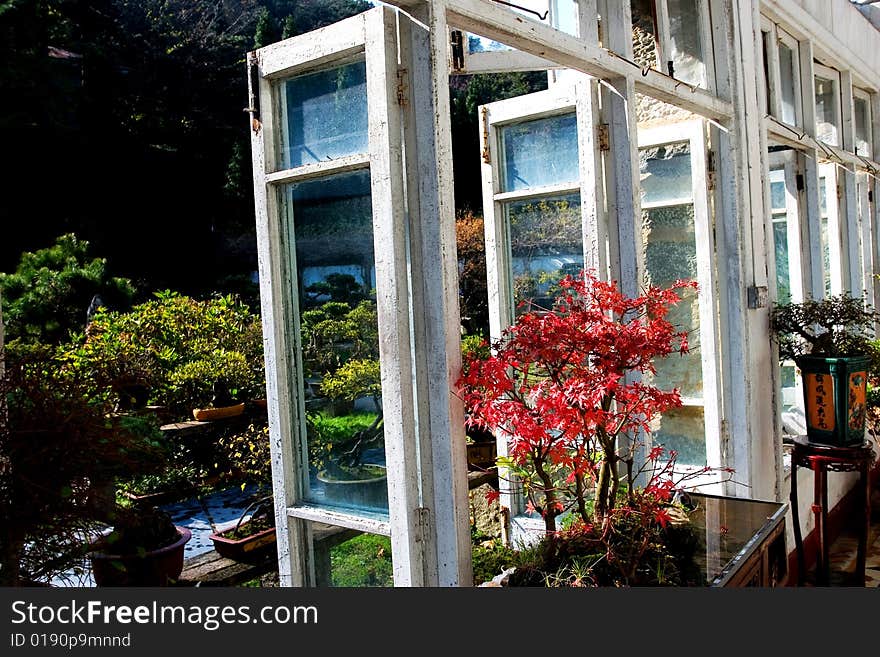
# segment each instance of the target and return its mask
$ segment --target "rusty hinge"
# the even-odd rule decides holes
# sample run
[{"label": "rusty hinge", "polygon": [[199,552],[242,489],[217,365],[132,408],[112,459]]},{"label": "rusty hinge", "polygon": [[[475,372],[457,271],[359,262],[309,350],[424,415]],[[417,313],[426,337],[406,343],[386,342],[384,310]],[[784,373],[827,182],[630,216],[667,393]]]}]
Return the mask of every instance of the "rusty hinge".
[{"label": "rusty hinge", "polygon": [[259,133],[261,126],[260,103],[260,76],[257,56],[255,52],[249,52],[247,58],[249,98],[248,96],[249,106],[242,111],[250,112],[251,120],[251,127],[254,133]]},{"label": "rusty hinge", "polygon": [[451,57],[451,68],[453,72],[458,72],[464,70],[464,41],[463,32],[459,30],[452,30],[450,33]]},{"label": "rusty hinge", "polygon": [[715,152],[712,148],[707,151],[707,160],[706,164],[707,172],[707,186],[709,191],[714,191],[716,187],[716,157]]},{"label": "rusty hinge", "polygon": [[415,538],[416,542],[422,542],[427,544],[431,528],[431,520],[430,509],[423,507],[419,507],[415,509],[416,518],[418,529]]},{"label": "rusty hinge", "polygon": [[402,68],[397,70],[397,102],[402,107],[406,107],[408,103],[407,73],[407,69]]},{"label": "rusty hinge", "polygon": [[489,143],[488,107],[481,107],[481,119],[483,139],[483,143],[482,158],[484,163],[491,163]]},{"label": "rusty hinge", "polygon": [[797,173],[795,177],[796,183],[796,189],[799,191],[803,191],[805,186],[804,179],[804,175],[801,173]]},{"label": "rusty hinge", "polygon": [[601,123],[597,125],[597,139],[598,147],[601,152],[606,152],[610,151],[610,140],[609,125],[606,123]]},{"label": "rusty hinge", "polygon": [[868,202],[873,203],[874,199],[873,190],[869,190],[868,193]]}]

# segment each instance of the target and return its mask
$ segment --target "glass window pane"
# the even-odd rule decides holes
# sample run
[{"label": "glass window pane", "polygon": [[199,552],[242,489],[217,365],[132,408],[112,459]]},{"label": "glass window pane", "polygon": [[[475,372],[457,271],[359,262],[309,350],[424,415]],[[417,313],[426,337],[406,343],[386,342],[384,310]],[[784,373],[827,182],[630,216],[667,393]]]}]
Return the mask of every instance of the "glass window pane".
[{"label": "glass window pane", "polygon": [[657,68],[657,54],[656,29],[653,0],[631,0],[631,8],[633,28],[633,43],[634,61],[641,66],[648,66],[652,68]]},{"label": "glass window pane", "polygon": [[572,35],[578,35],[578,9],[576,0],[553,0],[551,7],[552,11],[551,24],[558,29]]},{"label": "glass window pane", "polygon": [[301,365],[305,381],[306,419],[303,424],[309,464],[309,479],[305,498],[318,504],[345,508],[360,515],[386,517],[388,508],[378,344],[378,329],[374,288],[375,272],[369,171],[363,170],[286,185],[283,191],[287,216],[293,225],[297,289],[301,323]]},{"label": "glass window pane", "polygon": [[859,156],[868,157],[872,156],[870,107],[867,99],[857,96],[853,98],[854,108],[855,138],[856,152]]},{"label": "glass window pane", "polygon": [[[784,180],[779,180],[777,181],[771,182],[771,207],[773,211],[781,210],[785,210],[786,206],[785,185]],[[773,173],[771,172],[771,177]]]},{"label": "glass window pane", "polygon": [[776,271],[777,293],[777,303],[789,303],[791,300],[791,285],[789,261],[788,230],[786,214],[778,217],[774,214],[773,221],[773,231],[775,254]]},{"label": "glass window pane", "polygon": [[787,124],[794,125],[798,124],[796,112],[796,95],[799,91],[796,87],[795,67],[797,66],[797,60],[792,49],[780,42],[778,48],[780,72],[780,98],[782,115],[780,119]]},{"label": "glass window pane", "polygon": [[[680,279],[697,279],[697,257],[694,208],[692,200],[692,177],[689,142],[681,142],[640,149],[640,168],[642,183],[643,204],[655,204],[642,209],[642,231],[646,284],[665,287]],[[686,355],[674,355],[655,362],[656,373],[651,379],[651,383],[663,389],[677,388],[690,406],[667,412],[657,423],[653,441],[678,451],[680,464],[705,465],[706,457],[703,412],[700,402],[703,392],[699,305],[697,294],[691,289],[682,292],[682,301],[670,309],[668,319],[680,330],[688,331],[690,352]]]},{"label": "glass window pane", "polygon": [[502,191],[514,191],[554,184],[569,183],[576,184],[579,179],[579,171],[576,116],[572,113],[518,123],[502,127],[500,131],[502,158]]},{"label": "glass window pane", "polygon": [[684,406],[679,408],[666,411],[655,423],[652,429],[652,443],[677,452],[677,462],[682,465],[703,466],[707,463],[706,451],[704,410],[702,406]]},{"label": "glass window pane", "polygon": [[815,81],[816,119],[817,138],[830,145],[839,145],[837,124],[838,104],[836,83],[832,80],[816,76]]},{"label": "glass window pane", "polygon": [[697,0],[667,0],[667,7],[670,24],[670,35],[672,46],[673,69],[674,77],[694,85],[704,86],[706,82],[705,75],[706,70],[704,62],[701,34],[701,22],[699,12],[699,5]]},{"label": "glass window pane", "polygon": [[319,587],[393,587],[393,576],[391,543],[389,537],[356,531],[312,522],[316,580]]},{"label": "glass window pane", "polygon": [[283,91],[280,95],[282,106],[282,158],[283,168],[291,168],[368,151],[366,76],[365,62],[357,62],[348,65],[294,77],[283,82]]},{"label": "glass window pane", "polygon": [[660,203],[676,203],[692,200],[693,194],[691,171],[691,160],[688,142],[679,143],[641,149],[639,155],[642,201],[643,205],[652,205]]},{"label": "glass window pane", "polygon": [[505,204],[504,210],[509,232],[511,251],[511,269],[513,284],[513,295],[517,316],[532,309],[550,309],[558,289],[557,282],[567,274],[576,274],[584,267],[583,244],[579,194],[574,194],[518,201]]}]

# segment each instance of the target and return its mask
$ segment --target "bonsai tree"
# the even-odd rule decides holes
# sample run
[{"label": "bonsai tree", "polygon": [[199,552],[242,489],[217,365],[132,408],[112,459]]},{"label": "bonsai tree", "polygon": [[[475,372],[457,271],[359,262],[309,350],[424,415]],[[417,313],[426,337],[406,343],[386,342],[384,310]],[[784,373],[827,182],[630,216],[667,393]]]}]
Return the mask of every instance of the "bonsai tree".
[{"label": "bonsai tree", "polygon": [[840,295],[816,300],[776,305],[771,312],[770,328],[777,338],[781,358],[790,358],[795,360],[804,355],[830,357],[841,357],[857,355],[868,355],[876,362],[878,351],[873,339],[874,325],[880,319],[879,315],[860,298],[856,298],[846,293]]},{"label": "bonsai tree", "polygon": [[0,584],[9,586],[31,581],[45,581],[78,565],[86,551],[89,537],[99,522],[110,518],[114,510],[101,493],[104,484],[115,479],[128,473],[158,471],[163,461],[163,452],[154,432],[139,421],[115,415],[107,397],[94,394],[94,388],[83,372],[65,369],[46,346],[36,346],[25,349],[20,344],[18,349],[7,351],[5,375],[0,380],[0,397],[6,404],[0,418],[0,513],[4,519],[4,529],[0,534]]},{"label": "bonsai tree", "polygon": [[680,299],[676,291],[696,284],[680,281],[668,289],[649,288],[642,297],[628,298],[619,292],[615,283],[602,282],[589,273],[576,277],[568,276],[559,282],[562,292],[551,312],[529,312],[521,316],[494,346],[494,354],[487,358],[469,356],[458,383],[471,424],[508,435],[509,458],[504,462],[520,479],[532,507],[543,516],[547,533],[555,532],[557,516],[573,510],[585,524],[605,523],[613,513],[623,491],[631,504],[636,497],[635,480],[646,464],[635,464],[639,434],[650,433],[652,421],[662,412],[682,405],[678,390],[662,390],[643,381],[654,372],[654,359],[688,351],[687,336],[665,320],[669,307]]},{"label": "bonsai tree", "polygon": [[[544,549],[551,562],[559,562],[560,551],[587,544],[594,557],[613,567],[623,583],[632,583],[645,565],[664,567],[665,552],[649,563],[642,558],[663,543],[665,529],[676,514],[670,503],[684,480],[710,470],[709,466],[683,475],[675,472],[675,453],[654,446],[642,463],[636,462],[643,435],[650,434],[654,420],[665,411],[682,406],[678,389],[663,390],[649,383],[656,359],[688,352],[687,335],[665,319],[670,307],[680,300],[679,291],[696,285],[682,280],[667,289],[650,287],[634,299],[620,293],[615,283],[599,281],[591,272],[563,278],[552,311],[531,311],[521,315],[494,345],[491,357],[468,354],[458,384],[470,424],[507,435],[508,456],[498,462],[515,475],[528,499],[528,508],[543,516],[546,535]],[[567,532],[567,548],[561,547],[556,519],[569,511],[574,520]]]}]

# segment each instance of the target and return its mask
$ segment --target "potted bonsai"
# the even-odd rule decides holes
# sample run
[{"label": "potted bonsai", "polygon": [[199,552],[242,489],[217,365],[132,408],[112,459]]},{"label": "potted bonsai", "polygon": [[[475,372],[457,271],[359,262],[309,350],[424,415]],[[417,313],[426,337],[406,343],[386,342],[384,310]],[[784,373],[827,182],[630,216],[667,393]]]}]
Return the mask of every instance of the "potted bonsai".
[{"label": "potted bonsai", "polygon": [[632,299],[619,292],[614,282],[602,282],[589,272],[563,278],[552,311],[540,309],[523,313],[494,345],[490,357],[467,354],[458,383],[470,426],[486,428],[507,438],[507,456],[498,459],[500,480],[523,491],[529,512],[543,518],[544,532],[530,556],[530,566],[518,569],[519,583],[563,585],[631,585],[687,583],[686,559],[675,556],[678,547],[694,544],[688,537],[686,511],[672,500],[687,480],[715,469],[707,467],[680,473],[675,468],[675,453],[656,446],[640,459],[642,441],[662,412],[682,405],[678,389],[664,390],[650,384],[656,359],[688,352],[687,336],[665,319],[670,306],[680,301],[679,291],[696,285],[682,280],[668,289],[650,287],[640,296]]},{"label": "potted bonsai", "polygon": [[874,325],[880,316],[861,299],[846,294],[802,302],[776,305],[770,314],[770,330],[778,342],[780,359],[792,359],[800,371],[803,384],[808,441],[841,446],[862,443],[865,435],[868,376],[875,367],[880,353],[872,340]]},{"label": "potted bonsai", "polygon": [[229,475],[243,479],[242,488],[252,483],[256,489],[252,501],[245,509],[234,526],[225,530],[213,532],[210,537],[216,551],[222,556],[236,560],[245,560],[264,556],[276,543],[276,533],[271,491],[272,480],[268,426],[251,424],[244,431],[228,432],[220,437],[219,444],[226,454],[230,469]]},{"label": "potted bonsai", "polygon": [[111,520],[113,524],[112,531],[102,536],[92,544],[89,556],[96,586],[167,586],[174,583],[179,577],[183,567],[185,546],[192,534],[188,528],[175,526],[167,513],[149,504],[141,504],[128,507],[119,506]]}]

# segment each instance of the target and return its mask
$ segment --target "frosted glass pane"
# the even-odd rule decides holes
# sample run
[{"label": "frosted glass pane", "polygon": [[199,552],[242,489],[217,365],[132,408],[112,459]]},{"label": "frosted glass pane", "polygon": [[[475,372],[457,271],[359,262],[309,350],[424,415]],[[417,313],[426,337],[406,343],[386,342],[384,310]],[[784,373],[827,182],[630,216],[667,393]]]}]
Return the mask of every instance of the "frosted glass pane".
[{"label": "frosted glass pane", "polygon": [[855,131],[856,153],[861,156],[866,157],[871,157],[872,153],[870,121],[870,108],[866,99],[859,97],[853,97]]},{"label": "frosted glass pane", "polygon": [[[694,280],[697,276],[697,258],[693,204],[685,204],[642,210],[642,231],[644,242],[644,258],[647,284],[666,287],[680,279]],[[668,319],[680,330],[689,331],[690,353],[684,356],[676,355],[658,360],[655,364],[657,371],[652,383],[665,389],[678,387],[683,397],[698,398],[702,397],[702,368],[700,352],[700,324],[698,299],[693,290],[684,290],[681,295],[683,300],[670,309]]]},{"label": "frosted glass pane", "polygon": [[513,296],[517,315],[532,309],[550,309],[561,278],[568,274],[575,274],[583,268],[583,243],[579,193],[507,203],[504,208],[509,234],[511,253],[511,270],[513,285]]},{"label": "frosted glass pane", "polygon": [[576,115],[572,113],[515,124],[503,127],[500,132],[502,155],[502,191],[513,191],[561,183],[578,183],[579,174]]},{"label": "frosted glass pane", "polygon": [[692,200],[693,194],[691,172],[691,160],[688,141],[639,150],[639,157],[642,197],[642,204],[651,204]]},{"label": "frosted glass pane", "polygon": [[798,91],[795,84],[796,78],[794,72],[797,61],[792,50],[783,43],[779,43],[780,86],[781,84],[780,95],[782,116],[780,117],[782,121],[791,125],[797,125],[796,106],[796,95]]},{"label": "frosted glass pane", "polygon": [[838,104],[836,84],[831,80],[816,76],[815,81],[816,119],[816,127],[818,139],[830,145],[839,145],[837,124]]},{"label": "frosted glass pane", "polygon": [[697,0],[667,0],[668,13],[670,24],[670,35],[672,46],[673,69],[674,77],[694,85],[702,86],[706,83],[701,36],[701,24]]},{"label": "frosted glass pane", "polygon": [[633,51],[634,61],[641,66],[646,66],[657,69],[657,59],[656,28],[654,19],[653,0],[631,0],[633,43]]},{"label": "frosted glass pane", "polygon": [[282,191],[287,219],[292,222],[295,247],[296,300],[300,309],[301,353],[306,414],[304,438],[309,474],[305,498],[318,505],[341,508],[366,517],[387,518],[388,507],[382,399],[379,366],[370,175],[366,170],[334,175],[285,186]]},{"label": "frosted glass pane", "polygon": [[786,206],[785,185],[783,181],[771,182],[771,206],[773,210],[784,210]]},{"label": "frosted glass pane", "polygon": [[779,220],[774,216],[773,223],[773,233],[775,253],[777,293],[777,303],[789,303],[791,300],[791,275],[789,261],[789,253],[787,229],[787,220],[784,214]]},{"label": "frosted glass pane", "polygon": [[285,169],[368,151],[368,127],[365,62],[359,62],[340,67],[295,77],[283,82],[282,105],[282,132],[282,161]]},{"label": "frosted glass pane", "polygon": [[652,443],[677,452],[677,463],[681,465],[706,466],[707,460],[706,452],[704,410],[699,406],[687,406],[667,411],[656,423],[657,428],[652,431]]}]

